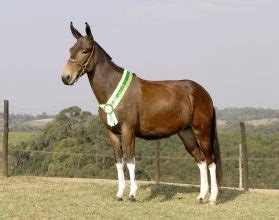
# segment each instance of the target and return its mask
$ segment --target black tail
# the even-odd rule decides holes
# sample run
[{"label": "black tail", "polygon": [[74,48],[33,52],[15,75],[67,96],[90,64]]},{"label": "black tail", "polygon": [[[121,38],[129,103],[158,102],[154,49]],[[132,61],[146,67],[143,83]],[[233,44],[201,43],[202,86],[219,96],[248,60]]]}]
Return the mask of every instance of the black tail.
[{"label": "black tail", "polygon": [[223,176],[222,165],[220,151],[217,132],[216,114],[215,108],[213,108],[212,128],[211,133],[211,138],[213,149],[214,160],[216,165],[216,169],[217,183],[219,187],[221,187]]}]

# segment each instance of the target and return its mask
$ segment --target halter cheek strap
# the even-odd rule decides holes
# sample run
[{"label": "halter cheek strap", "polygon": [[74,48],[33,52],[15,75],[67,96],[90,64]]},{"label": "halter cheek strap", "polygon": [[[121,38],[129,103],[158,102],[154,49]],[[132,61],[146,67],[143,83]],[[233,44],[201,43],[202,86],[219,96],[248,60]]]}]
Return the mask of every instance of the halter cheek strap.
[{"label": "halter cheek strap", "polygon": [[93,56],[95,48],[95,42],[92,49],[92,50],[90,54],[90,55],[85,63],[86,64],[81,64],[77,61],[74,59],[69,59],[69,61],[71,61],[82,68],[82,70],[78,75],[77,79],[82,76],[85,72],[85,70],[87,67],[90,61],[92,56]]}]

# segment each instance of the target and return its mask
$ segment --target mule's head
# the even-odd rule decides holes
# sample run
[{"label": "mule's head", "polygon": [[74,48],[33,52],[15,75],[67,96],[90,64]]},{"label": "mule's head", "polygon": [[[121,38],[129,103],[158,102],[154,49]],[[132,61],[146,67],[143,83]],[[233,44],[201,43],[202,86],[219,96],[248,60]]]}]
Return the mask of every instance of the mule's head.
[{"label": "mule's head", "polygon": [[93,57],[95,46],[95,44],[93,36],[91,32],[90,26],[86,23],[85,22],[86,26],[85,30],[86,32],[86,36],[82,36],[73,26],[72,22],[71,21],[70,28],[73,35],[77,40],[77,42],[71,47],[69,51],[70,53],[70,57],[62,74],[62,80],[65,85],[72,85],[83,75],[93,70],[93,65],[91,61]]}]

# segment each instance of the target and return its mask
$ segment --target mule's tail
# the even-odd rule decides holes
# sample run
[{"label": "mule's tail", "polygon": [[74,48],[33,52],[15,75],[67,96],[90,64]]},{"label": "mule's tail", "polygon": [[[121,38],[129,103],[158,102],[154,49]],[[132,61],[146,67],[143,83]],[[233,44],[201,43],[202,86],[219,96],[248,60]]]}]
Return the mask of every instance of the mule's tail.
[{"label": "mule's tail", "polygon": [[216,171],[217,181],[218,187],[221,187],[223,176],[222,165],[220,151],[218,139],[217,130],[216,113],[215,108],[213,108],[212,128],[211,133],[211,138],[213,149],[214,161],[216,165]]}]

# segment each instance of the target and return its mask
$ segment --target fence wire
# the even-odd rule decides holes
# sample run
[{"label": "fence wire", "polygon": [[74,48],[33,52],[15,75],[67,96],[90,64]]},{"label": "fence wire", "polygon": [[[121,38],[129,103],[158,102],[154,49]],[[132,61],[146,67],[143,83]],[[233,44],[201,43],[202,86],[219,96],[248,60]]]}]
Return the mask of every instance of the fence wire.
[{"label": "fence wire", "polygon": [[[114,158],[113,154],[99,152],[92,154],[65,152],[34,150],[27,150],[10,148],[9,151],[9,169],[10,175],[52,176],[71,177],[116,179],[117,177]],[[195,184],[199,184],[199,170],[193,159],[189,157],[176,157],[166,156],[161,152],[160,159],[161,181],[166,182]],[[269,175],[270,170],[279,170],[279,158],[249,158],[249,180],[251,188],[271,188],[278,189],[278,174]],[[151,156],[140,155],[136,154],[136,177],[140,180],[154,180],[156,175],[155,170],[156,156]],[[223,165],[224,179],[223,186],[230,187],[239,187],[239,157],[222,157]],[[128,173],[126,168],[125,173],[128,179]]]},{"label": "fence wire", "polygon": [[[57,154],[61,154],[61,152],[55,151],[48,151],[32,150],[14,149],[9,149],[10,152],[21,152],[34,153]],[[99,156],[110,157],[114,157],[114,154],[105,154],[99,153],[93,154],[75,153],[71,153],[63,152],[62,154],[66,155],[85,156],[94,156],[98,155]],[[249,161],[260,161],[264,160],[269,161],[275,161],[279,162],[279,157],[269,158],[264,158],[266,157],[260,158],[256,157],[252,158],[254,157],[250,158],[249,157]],[[160,154],[160,159],[167,159],[180,160],[184,160],[187,158],[183,157],[179,157],[161,156]],[[226,160],[230,161],[234,161],[234,160],[238,161],[239,159],[239,157],[222,157],[222,161],[226,161]],[[155,156],[144,156],[144,158],[155,159]],[[136,155],[136,158],[141,158],[141,156]]]}]

